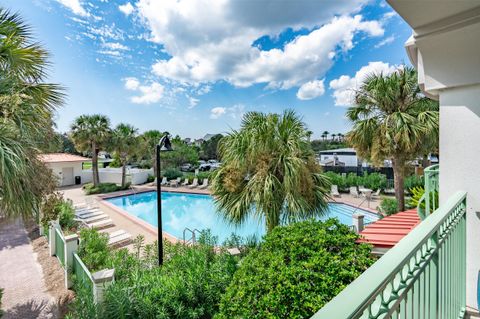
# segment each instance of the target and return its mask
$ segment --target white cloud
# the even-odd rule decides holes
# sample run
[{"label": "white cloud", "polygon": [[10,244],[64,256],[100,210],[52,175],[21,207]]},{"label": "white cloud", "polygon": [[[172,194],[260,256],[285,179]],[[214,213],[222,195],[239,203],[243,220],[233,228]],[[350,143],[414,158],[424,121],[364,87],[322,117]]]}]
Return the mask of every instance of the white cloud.
[{"label": "white cloud", "polygon": [[347,75],[343,75],[336,79],[330,81],[329,85],[330,89],[334,90],[333,95],[335,102],[335,106],[348,106],[352,104],[355,92],[355,91],[362,83],[367,76],[371,74],[389,74],[395,71],[399,67],[391,64],[378,61],[376,62],[369,62],[369,64],[359,69],[353,78]]},{"label": "white cloud", "polygon": [[192,108],[196,106],[200,100],[196,98],[188,96],[189,104],[189,108]]},{"label": "white cloud", "polygon": [[121,55],[122,54],[118,51],[114,50],[98,50],[100,51],[96,51],[100,54],[102,54],[111,56],[116,57],[120,57]]},{"label": "white cloud", "polygon": [[324,80],[313,80],[315,81],[310,81],[305,83],[301,86],[300,87],[296,95],[298,99],[303,100],[308,100],[313,99],[320,96],[324,94],[325,90],[324,84]]},{"label": "white cloud", "polygon": [[[195,0],[161,1],[141,0],[136,4],[139,14],[150,30],[150,40],[163,45],[162,47],[172,58],[158,61],[152,67],[153,73],[163,78],[193,85],[224,80],[238,87],[247,87],[257,83],[265,83],[270,88],[288,89],[323,76],[332,65],[338,51],[347,51],[355,46],[354,38],[359,32],[371,36],[383,35],[383,29],[379,21],[364,21],[360,15],[353,17],[348,15],[357,12],[367,0],[313,1],[308,0],[286,1],[279,5],[266,0],[250,1],[223,0],[219,1]],[[307,34],[293,39],[283,47],[266,51],[258,47],[252,47],[252,42],[265,35],[275,37],[289,26],[297,31],[300,27],[311,31]]]},{"label": "white cloud", "polygon": [[103,25],[97,28],[92,26],[88,26],[88,30],[91,34],[102,37],[106,39],[110,39],[118,41],[120,40],[124,40],[124,32],[120,29],[116,27],[115,23],[110,24],[112,25]]},{"label": "white cloud", "polygon": [[393,35],[390,36],[384,39],[375,45],[375,48],[379,48],[383,46],[391,43],[395,40],[395,36]]},{"label": "white cloud", "polygon": [[164,92],[164,86],[157,82],[153,82],[149,85],[141,85],[138,79],[134,77],[123,78],[124,83],[124,87],[128,90],[132,91],[136,91],[140,93],[140,95],[134,96],[130,99],[132,103],[139,104],[149,104],[158,102],[163,96]]},{"label": "white cloud", "polygon": [[102,46],[108,49],[113,50],[128,50],[130,49],[126,46],[120,43],[116,42],[106,42],[102,44]]},{"label": "white cloud", "polygon": [[137,90],[140,85],[140,83],[137,78],[133,77],[129,77],[124,79],[125,83],[125,88],[128,90]]},{"label": "white cloud", "polygon": [[226,108],[224,107],[215,107],[211,109],[210,119],[217,119],[226,113]]},{"label": "white cloud", "polygon": [[131,14],[134,10],[134,9],[133,5],[129,2],[128,2],[123,5],[119,5],[118,8],[121,12],[122,12],[127,16]]},{"label": "white cloud", "polygon": [[74,14],[85,17],[87,17],[91,15],[84,9],[79,0],[56,0],[64,6],[71,10]]}]

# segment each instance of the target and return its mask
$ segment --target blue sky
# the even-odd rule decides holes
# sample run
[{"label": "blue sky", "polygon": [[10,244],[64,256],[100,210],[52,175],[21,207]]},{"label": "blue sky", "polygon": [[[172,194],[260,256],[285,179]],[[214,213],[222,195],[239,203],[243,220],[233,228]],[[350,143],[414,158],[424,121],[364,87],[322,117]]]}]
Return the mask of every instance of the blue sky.
[{"label": "blue sky", "polygon": [[343,116],[351,100],[352,92],[365,75],[372,72],[392,72],[396,65],[409,62],[403,45],[411,33],[410,27],[383,1],[355,0],[309,0],[285,1],[263,0],[254,1],[214,0],[3,0],[1,5],[21,14],[32,27],[37,38],[51,52],[53,64],[50,79],[67,87],[68,99],[64,107],[59,110],[56,121],[60,132],[67,131],[74,118],[82,114],[100,113],[109,116],[113,125],[124,122],[134,125],[141,131],[157,129],[186,137],[200,137],[207,133],[222,133],[239,126],[242,114],[248,111],[279,112],[287,108],[297,110],[317,138],[326,130],[332,133],[346,133],[350,126]]}]

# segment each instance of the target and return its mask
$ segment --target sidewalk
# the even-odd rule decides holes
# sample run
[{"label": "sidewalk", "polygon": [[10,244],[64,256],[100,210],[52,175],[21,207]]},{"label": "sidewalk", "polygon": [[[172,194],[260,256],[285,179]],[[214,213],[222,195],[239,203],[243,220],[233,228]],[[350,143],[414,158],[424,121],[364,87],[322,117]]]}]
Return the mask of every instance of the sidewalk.
[{"label": "sidewalk", "polygon": [[37,261],[37,257],[34,252],[23,223],[20,219],[14,220],[10,220],[0,219],[0,288],[4,289],[2,301],[2,309],[4,313],[3,319],[23,318],[27,319],[32,318],[56,318],[56,306],[55,299],[47,292],[43,278],[41,265]]}]

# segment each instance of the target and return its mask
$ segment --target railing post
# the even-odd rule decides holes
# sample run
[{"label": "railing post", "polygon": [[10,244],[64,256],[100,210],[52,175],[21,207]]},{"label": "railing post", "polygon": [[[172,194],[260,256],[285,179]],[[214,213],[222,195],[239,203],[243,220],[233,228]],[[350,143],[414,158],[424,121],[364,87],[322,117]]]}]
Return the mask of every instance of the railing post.
[{"label": "railing post", "polygon": [[104,292],[108,287],[110,285],[114,282],[114,269],[106,269],[92,274],[93,284],[93,293],[94,301],[97,305],[103,302],[104,294]]},{"label": "railing post", "polygon": [[50,221],[49,224],[49,245],[50,251],[49,249],[50,256],[54,256],[55,254],[56,245],[55,238],[55,232],[57,228],[60,228],[58,221]]},{"label": "railing post", "polygon": [[352,215],[353,220],[353,224],[354,230],[357,234],[364,230],[364,215],[360,213],[356,213]]},{"label": "railing post", "polygon": [[65,285],[67,289],[73,286],[72,278],[73,270],[73,254],[77,252],[78,248],[78,238],[79,238],[77,234],[72,234],[64,237],[64,250],[65,254],[64,258],[65,258],[64,262],[65,280]]}]

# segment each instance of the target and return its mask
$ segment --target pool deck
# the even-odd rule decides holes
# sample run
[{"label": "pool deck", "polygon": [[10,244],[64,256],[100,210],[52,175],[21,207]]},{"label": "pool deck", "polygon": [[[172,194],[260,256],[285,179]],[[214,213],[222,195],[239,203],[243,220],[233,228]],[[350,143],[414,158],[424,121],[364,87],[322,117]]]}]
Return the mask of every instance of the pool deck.
[{"label": "pool deck", "polygon": [[[143,185],[134,187],[134,190],[128,190],[99,195],[86,195],[79,185],[61,188],[60,190],[66,198],[71,199],[76,204],[84,203],[87,197],[92,197],[96,198],[100,209],[110,217],[114,221],[114,226],[102,230],[102,232],[111,232],[122,229],[130,233],[134,238],[139,235],[144,236],[146,243],[153,243],[157,238],[157,229],[146,222],[140,219],[130,215],[114,205],[108,202],[103,200],[109,198],[157,190],[154,186]],[[343,203],[369,211],[374,212],[380,203],[380,199],[374,200],[369,203],[363,202],[363,198],[356,198],[348,194],[341,194],[341,197],[335,197],[331,202]],[[192,189],[185,187],[168,187],[162,186],[162,192],[192,193],[195,194],[210,194],[209,189]],[[163,237],[175,243],[178,239],[163,231]],[[126,247],[133,248],[132,243]]]}]

